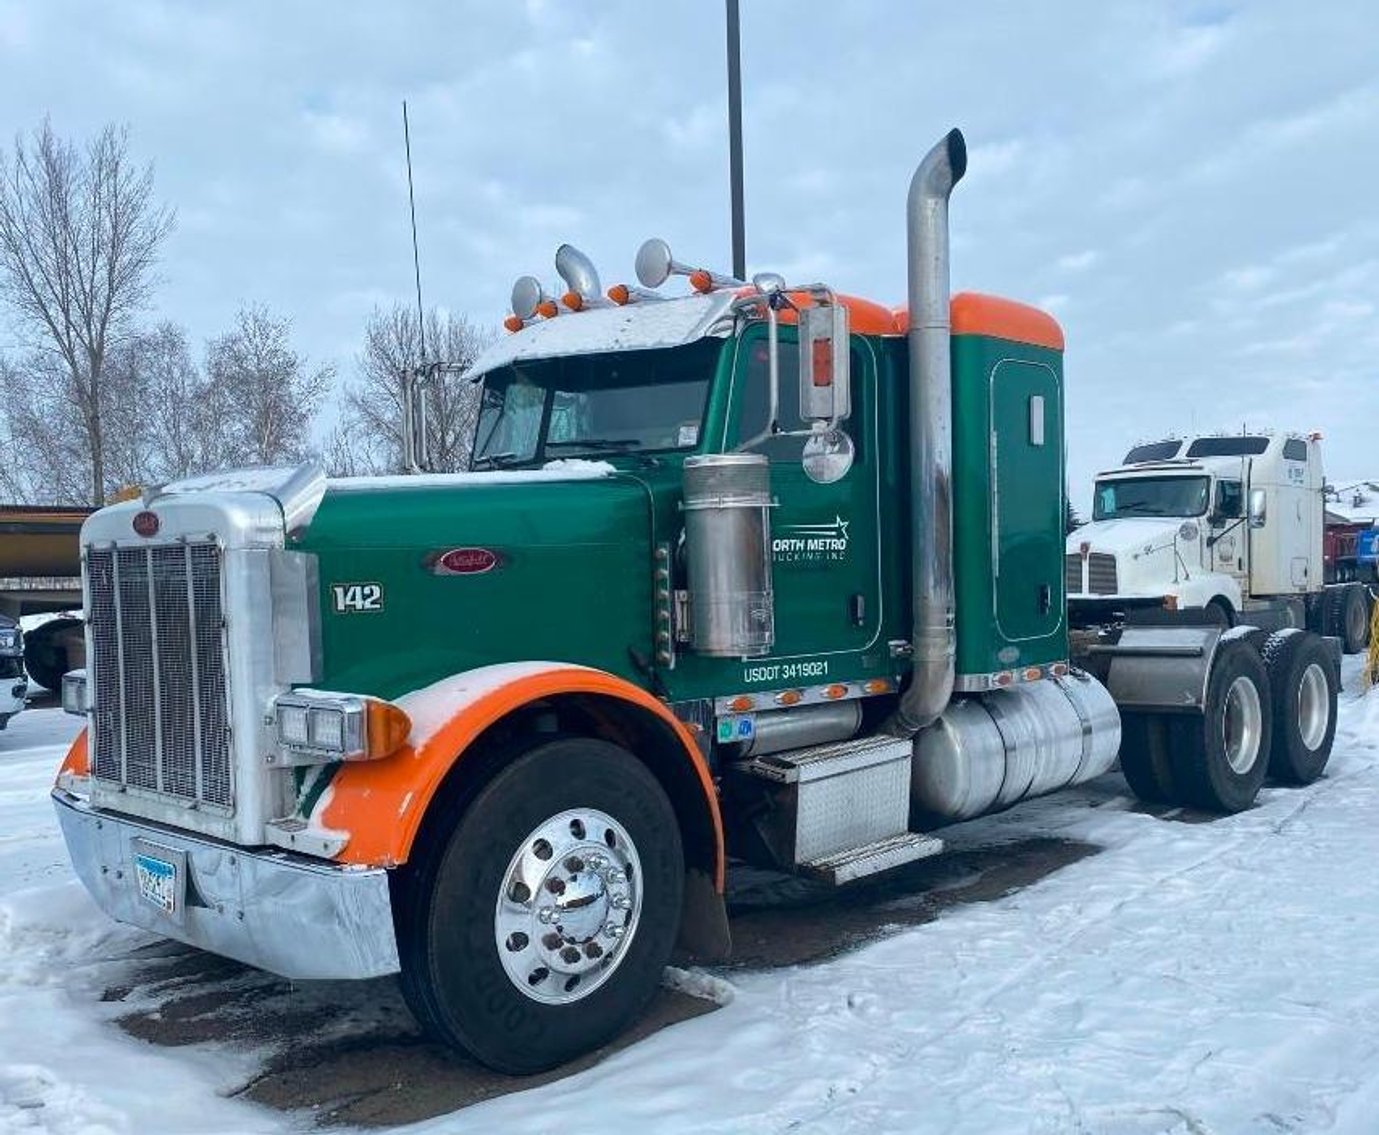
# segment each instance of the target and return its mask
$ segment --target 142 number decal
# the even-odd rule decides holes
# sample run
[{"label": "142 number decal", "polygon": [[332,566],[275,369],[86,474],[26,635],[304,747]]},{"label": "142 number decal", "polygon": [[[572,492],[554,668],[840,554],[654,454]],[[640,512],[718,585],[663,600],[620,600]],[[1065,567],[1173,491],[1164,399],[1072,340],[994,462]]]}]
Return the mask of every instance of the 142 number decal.
[{"label": "142 number decal", "polygon": [[375,583],[332,584],[333,607],[337,613],[377,612],[383,610],[383,589],[381,584]]}]

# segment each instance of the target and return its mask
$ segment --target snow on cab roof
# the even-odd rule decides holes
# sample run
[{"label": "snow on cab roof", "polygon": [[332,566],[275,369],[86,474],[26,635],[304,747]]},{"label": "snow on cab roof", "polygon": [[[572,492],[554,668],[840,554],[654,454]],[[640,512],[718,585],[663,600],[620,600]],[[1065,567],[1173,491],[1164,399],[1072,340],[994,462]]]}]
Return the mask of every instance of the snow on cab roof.
[{"label": "snow on cab roof", "polygon": [[464,375],[473,380],[496,369],[520,361],[618,351],[653,349],[686,345],[712,335],[726,336],[732,325],[731,306],[736,297],[733,291],[719,291],[708,294],[639,302],[621,306],[599,307],[535,322],[497,341],[479,356]]}]

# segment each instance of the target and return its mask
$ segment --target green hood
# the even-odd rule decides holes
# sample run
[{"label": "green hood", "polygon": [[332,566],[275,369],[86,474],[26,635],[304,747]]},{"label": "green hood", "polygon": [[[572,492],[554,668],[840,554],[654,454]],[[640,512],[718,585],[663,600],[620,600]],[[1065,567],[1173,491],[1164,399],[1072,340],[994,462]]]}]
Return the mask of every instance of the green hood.
[{"label": "green hood", "polygon": [[[332,482],[311,522],[288,546],[318,556],[324,670],[319,686],[391,698],[467,669],[507,661],[548,660],[586,664],[644,683],[630,652],[651,658],[651,495],[641,479],[599,463],[573,462],[562,468],[435,476],[370,478]],[[483,549],[496,559],[488,570],[449,575],[435,561],[452,549]],[[477,553],[460,559],[482,567],[490,557]]]}]

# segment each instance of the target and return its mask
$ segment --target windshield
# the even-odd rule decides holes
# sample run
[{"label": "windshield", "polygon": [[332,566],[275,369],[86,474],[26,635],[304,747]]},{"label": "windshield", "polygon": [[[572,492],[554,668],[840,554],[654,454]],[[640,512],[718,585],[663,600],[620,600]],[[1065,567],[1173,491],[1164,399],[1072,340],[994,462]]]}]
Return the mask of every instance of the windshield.
[{"label": "windshield", "polygon": [[1148,478],[1105,480],[1097,482],[1094,503],[1094,520],[1102,520],[1126,517],[1156,516],[1161,517],[1185,517],[1202,515],[1207,509],[1209,482],[1207,477],[1152,477]]},{"label": "windshield", "polygon": [[519,362],[486,375],[470,468],[483,469],[574,457],[687,450],[698,445],[708,390],[722,342],[710,338],[683,347]]}]

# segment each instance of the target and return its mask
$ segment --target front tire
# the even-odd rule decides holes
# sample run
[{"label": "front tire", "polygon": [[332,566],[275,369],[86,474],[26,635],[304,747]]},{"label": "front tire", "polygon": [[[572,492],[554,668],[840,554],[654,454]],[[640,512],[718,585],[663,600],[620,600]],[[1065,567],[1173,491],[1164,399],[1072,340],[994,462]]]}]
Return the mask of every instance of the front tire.
[{"label": "front tire", "polygon": [[1247,640],[1236,638],[1221,642],[1214,657],[1202,713],[1174,719],[1169,725],[1174,784],[1179,788],[1183,801],[1211,811],[1232,813],[1244,810],[1253,804],[1269,767],[1272,726],[1269,677],[1258,651]]},{"label": "front tire", "polygon": [[1277,780],[1294,785],[1310,784],[1322,774],[1329,758],[1335,734],[1339,680],[1332,654],[1321,640],[1307,632],[1293,631],[1273,634],[1263,649],[1263,659],[1269,672],[1273,698],[1273,736],[1269,764],[1270,775]]},{"label": "front tire", "polygon": [[497,1071],[522,1075],[543,1071],[586,1053],[612,1038],[639,1015],[656,991],[677,936],[684,878],[683,850],[672,806],[654,776],[626,750],[594,739],[568,739],[543,744],[513,761],[477,794],[454,825],[442,852],[423,857],[402,889],[397,920],[404,992],[424,1028],[445,1043],[460,1046]]}]

